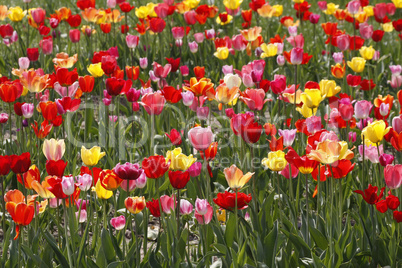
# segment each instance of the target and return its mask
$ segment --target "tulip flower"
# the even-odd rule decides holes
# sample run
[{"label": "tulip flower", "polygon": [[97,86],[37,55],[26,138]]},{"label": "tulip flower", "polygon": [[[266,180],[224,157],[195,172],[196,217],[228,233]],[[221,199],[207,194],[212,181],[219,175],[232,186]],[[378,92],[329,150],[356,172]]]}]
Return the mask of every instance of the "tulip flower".
[{"label": "tulip flower", "polygon": [[100,172],[99,176],[99,180],[101,183],[101,184],[106,190],[113,191],[117,189],[119,187],[123,180],[112,170],[104,170]]},{"label": "tulip flower", "polygon": [[218,47],[216,53],[215,51],[214,56],[221,60],[224,60],[228,58],[229,54],[229,49],[226,47]]},{"label": "tulip flower", "polygon": [[102,185],[100,180],[98,180],[96,184],[95,189],[96,194],[99,199],[108,199],[113,196],[113,191],[106,190]]},{"label": "tulip flower", "polygon": [[63,193],[68,196],[73,194],[75,190],[74,178],[71,176],[65,176],[63,177],[61,182]]},{"label": "tulip flower", "polygon": [[191,153],[188,157],[182,153],[182,149],[179,147],[180,148],[175,148],[175,149],[166,153],[166,161],[170,161],[170,169],[173,170],[179,170],[184,171],[188,169],[196,160],[196,157],[195,159]]},{"label": "tulip flower", "polygon": [[206,128],[198,127],[196,127],[189,130],[188,135],[191,144],[195,149],[199,151],[203,151],[206,150],[213,141],[213,134],[210,127]]},{"label": "tulip flower", "polygon": [[86,210],[84,209],[80,210],[82,211],[76,211],[75,214],[77,219],[79,223],[82,223],[87,221],[87,217],[88,215]]},{"label": "tulip flower", "polygon": [[11,201],[6,203],[6,208],[16,225],[16,235],[14,238],[15,241],[19,236],[20,232],[20,226],[24,226],[29,225],[29,224],[32,220],[34,216],[34,206],[30,205],[28,205],[24,202],[22,202],[16,203]]},{"label": "tulip flower", "polygon": [[247,174],[243,175],[243,171],[236,167],[236,165],[233,165],[229,168],[225,168],[224,171],[225,176],[226,180],[227,181],[229,186],[233,191],[237,191],[243,187],[251,178],[254,174],[254,171],[253,173],[249,172]]},{"label": "tulip flower", "polygon": [[279,135],[283,137],[283,142],[285,147],[288,147],[292,145],[294,141],[296,134],[297,130],[296,129],[292,129],[286,130],[288,129],[283,130],[279,129],[278,131]]},{"label": "tulip flower", "polygon": [[175,129],[171,129],[170,134],[166,133],[165,134],[170,140],[172,144],[176,146],[181,144],[182,143],[182,139],[180,133]]},{"label": "tulip flower", "polygon": [[110,224],[118,231],[124,229],[124,228],[126,224],[126,220],[124,215],[120,215],[122,216],[112,218],[110,221]]},{"label": "tulip flower", "polygon": [[132,164],[128,162],[126,162],[126,163],[122,165],[119,163],[115,166],[113,170],[117,175],[117,176],[123,180],[135,180],[139,178],[143,172],[143,171],[139,166],[138,164]]},{"label": "tulip flower", "polygon": [[188,171],[191,177],[198,177],[200,174],[202,170],[202,163],[200,162],[196,162],[194,163],[189,167],[187,171]]},{"label": "tulip flower", "polygon": [[146,207],[149,209],[151,214],[155,217],[159,217],[161,216],[160,205],[160,199],[152,199],[151,201],[147,201],[146,203]]},{"label": "tulip flower", "polygon": [[378,187],[376,186],[372,186],[370,183],[368,187],[368,188],[364,190],[364,192],[360,190],[355,190],[354,192],[362,195],[363,199],[369,204],[373,204],[372,205],[378,202],[383,197],[383,193],[385,189],[385,187],[381,188],[379,196],[377,193],[378,193]]},{"label": "tulip flower", "polygon": [[[205,200],[203,201],[206,201],[205,205],[202,206],[202,210],[199,210],[197,207],[197,200],[196,203],[196,207],[194,215],[197,220],[198,223],[201,224],[208,224],[212,220],[213,214],[213,209],[211,205]],[[197,199],[199,200],[198,197]]]},{"label": "tulip flower", "polygon": [[389,132],[390,128],[386,126],[385,122],[383,120],[379,120],[368,124],[367,127],[364,128],[362,132],[362,140],[364,137],[367,138],[371,142],[375,144],[381,142],[385,135]]},{"label": "tulip flower", "polygon": [[139,103],[140,104],[144,107],[147,113],[151,115],[157,115],[161,114],[162,111],[166,100],[162,94],[157,92],[155,93],[148,93],[144,95]]},{"label": "tulip flower", "polygon": [[78,175],[76,178],[78,186],[82,191],[87,191],[92,188],[91,187],[93,183],[93,179],[91,175],[87,174],[81,174],[83,175]]},{"label": "tulip flower", "polygon": [[86,149],[83,145],[81,148],[81,158],[84,164],[89,167],[97,165],[97,164],[102,157],[105,156],[106,153],[105,152],[101,152],[101,148],[99,146],[95,146],[90,149]]},{"label": "tulip flower", "polygon": [[16,174],[22,174],[28,171],[31,165],[30,153],[29,152],[25,152],[20,155],[12,155],[10,156],[11,162],[10,167],[12,171]]},{"label": "tulip flower", "polygon": [[169,180],[173,188],[178,189],[183,189],[189,181],[190,179],[190,173],[187,171],[182,172],[184,171],[177,170],[179,171],[169,171]]},{"label": "tulip flower", "polygon": [[169,168],[170,164],[170,161],[166,162],[166,160],[163,156],[159,155],[154,155],[156,156],[151,156],[147,158],[144,158],[142,162],[142,168],[144,171],[147,177],[153,179],[157,179],[163,176]]},{"label": "tulip flower", "polygon": [[62,160],[55,161],[53,160],[49,160],[47,161],[46,162],[46,170],[48,174],[48,175],[53,176],[62,177],[64,173],[64,171],[68,163]]},{"label": "tulip flower", "polygon": [[384,170],[384,176],[385,182],[388,188],[392,189],[396,189],[400,187],[402,183],[402,165],[387,165],[385,169]]},{"label": "tulip flower", "polygon": [[188,215],[192,213],[193,209],[193,205],[188,201],[184,199],[180,199],[180,214],[183,215]]},{"label": "tulip flower", "polygon": [[143,197],[129,197],[124,200],[125,206],[129,212],[133,214],[137,214],[143,210],[146,206],[145,198]]},{"label": "tulip flower", "polygon": [[358,73],[363,72],[365,66],[366,60],[364,58],[358,57],[353,57],[351,61],[347,61],[347,65],[355,72]]},{"label": "tulip flower", "polygon": [[354,158],[354,153],[350,150],[348,148],[347,142],[343,141],[336,141],[327,139],[318,143],[316,149],[311,151],[308,155],[308,159],[315,160],[323,164],[332,164],[337,161],[343,159],[350,160]]},{"label": "tulip flower", "polygon": [[237,196],[237,209],[240,210],[244,209],[248,207],[248,203],[250,203],[252,199],[251,194],[247,195],[244,193],[240,192],[236,193],[231,193],[226,191],[223,193],[219,193],[217,194],[217,198],[213,199],[214,203],[216,204],[220,207],[227,210],[234,210],[236,206],[236,194]]},{"label": "tulip flower", "polygon": [[49,140],[45,138],[43,145],[43,153],[45,156],[47,160],[52,160],[56,161],[60,160],[63,156],[65,151],[65,144],[63,139],[59,140],[53,139],[53,138]]},{"label": "tulip flower", "polygon": [[268,153],[268,158],[263,158],[261,164],[267,168],[271,169],[273,171],[282,171],[286,166],[287,162],[285,158],[285,154],[283,151],[279,150],[276,151]]},{"label": "tulip flower", "polygon": [[104,72],[101,67],[102,64],[100,62],[95,64],[90,64],[87,68],[88,72],[94,77],[102,77],[104,74]]}]

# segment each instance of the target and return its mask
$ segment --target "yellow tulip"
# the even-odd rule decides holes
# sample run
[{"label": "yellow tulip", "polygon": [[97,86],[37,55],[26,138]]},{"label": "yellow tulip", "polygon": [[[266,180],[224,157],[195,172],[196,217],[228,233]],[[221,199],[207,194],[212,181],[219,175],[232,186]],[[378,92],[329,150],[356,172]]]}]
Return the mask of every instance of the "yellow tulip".
[{"label": "yellow tulip", "polygon": [[277,151],[273,151],[268,153],[268,158],[264,158],[262,161],[262,165],[263,165],[273,171],[282,171],[286,166],[287,162],[285,158],[285,154],[283,151],[279,150]]},{"label": "yellow tulip", "polygon": [[145,19],[147,16],[153,12],[154,12],[154,7],[152,3],[148,3],[147,6],[140,6],[140,7],[135,9],[135,15],[140,19]]},{"label": "yellow tulip", "polygon": [[383,30],[386,32],[392,32],[394,28],[393,27],[392,22],[390,22],[382,24]]},{"label": "yellow tulip", "polygon": [[226,210],[224,209],[217,209],[216,211],[216,215],[219,222],[224,223],[226,222]]},{"label": "yellow tulip", "polygon": [[402,0],[391,0],[394,4],[396,8],[402,8]]},{"label": "yellow tulip", "polygon": [[95,77],[100,77],[104,75],[104,73],[101,67],[101,63],[98,63],[94,64],[90,64],[87,68],[88,72],[94,77],[97,78]]},{"label": "yellow tulip", "polygon": [[170,151],[168,151],[166,155],[166,161],[170,160],[171,161],[170,165],[170,169],[173,170],[180,170],[184,171],[188,169],[196,160],[196,158],[194,158],[192,154],[188,156],[182,153],[182,149],[180,147]]},{"label": "yellow tulip", "polygon": [[313,109],[318,107],[321,102],[321,101],[325,99],[325,95],[326,94],[322,95],[320,90],[318,89],[305,89],[305,90],[301,95],[301,100],[308,108]]},{"label": "yellow tulip", "polygon": [[223,0],[223,3],[225,7],[232,10],[236,10],[240,5],[243,1],[244,0]]},{"label": "yellow tulip", "polygon": [[347,61],[347,64],[354,72],[359,73],[363,71],[365,67],[366,60],[364,58],[358,57],[353,57],[351,61]]},{"label": "yellow tulip", "polygon": [[193,9],[197,7],[199,5],[200,1],[201,0],[187,0],[183,1],[186,6],[190,8],[188,9]]},{"label": "yellow tulip", "polygon": [[305,1],[303,0],[293,0],[294,3],[303,3]]},{"label": "yellow tulip", "polygon": [[272,6],[273,12],[272,16],[277,17],[281,16],[283,13],[283,6],[281,5],[274,5]]},{"label": "yellow tulip", "polygon": [[336,85],[336,82],[333,80],[328,80],[324,79],[319,82],[319,83],[321,94],[326,96],[326,98],[332,97],[339,93],[341,91],[341,87]]},{"label": "yellow tulip", "polygon": [[373,6],[370,5],[368,6],[363,7],[363,11],[365,12],[368,17],[374,16]]},{"label": "yellow tulip", "polygon": [[8,12],[8,17],[11,21],[16,22],[17,22],[21,21],[24,17],[26,15],[27,11],[22,11],[24,10],[20,7],[18,6],[16,7],[10,7],[9,11]]},{"label": "yellow tulip", "polygon": [[334,3],[329,3],[327,4],[327,8],[324,12],[325,14],[330,15],[334,14],[335,12],[339,7],[339,5],[335,5]]},{"label": "yellow tulip", "polygon": [[316,114],[317,110],[317,108],[312,108],[314,109],[309,108],[306,104],[303,104],[302,107],[296,107],[296,111],[298,111],[304,118],[308,118],[311,117],[311,116]]},{"label": "yellow tulip", "polygon": [[361,56],[366,60],[370,60],[374,57],[375,49],[372,48],[372,46],[368,47],[364,46],[362,46],[359,51]]},{"label": "yellow tulip", "polygon": [[262,30],[262,28],[260,27],[255,26],[255,27],[249,29],[243,30],[241,30],[241,33],[245,39],[249,42],[253,42],[254,41],[259,37]]},{"label": "yellow tulip", "polygon": [[237,165],[233,165],[229,168],[225,168],[224,171],[225,176],[226,180],[227,181],[230,188],[234,191],[236,191],[243,187],[251,178],[254,174],[249,172],[248,173],[244,175],[242,170],[241,170],[235,166]]},{"label": "yellow tulip", "polygon": [[214,53],[214,56],[221,60],[224,60],[228,58],[229,52],[228,48],[226,47],[219,47],[218,49],[217,47],[217,52]]},{"label": "yellow tulip", "polygon": [[101,152],[101,148],[99,146],[95,146],[90,149],[86,149],[83,145],[81,148],[81,158],[83,163],[87,166],[95,166],[103,156],[105,156],[106,153],[105,152]]},{"label": "yellow tulip", "polygon": [[96,194],[99,199],[108,199],[113,196],[113,191],[106,190],[102,185],[99,179],[96,184],[95,189]]},{"label": "yellow tulip", "polygon": [[350,160],[354,157],[354,153],[350,150],[348,148],[347,142],[343,141],[335,141],[326,139],[326,140],[318,143],[316,149],[311,151],[308,155],[309,159],[315,160],[323,164],[331,164],[339,160],[344,160],[342,159]]},{"label": "yellow tulip", "polygon": [[363,140],[363,136],[369,140],[373,143],[376,144],[382,141],[385,135],[390,131],[390,127],[387,127],[384,121],[382,120],[378,120],[380,121],[375,121],[371,123],[370,123],[363,129],[362,134],[362,138]]},{"label": "yellow tulip", "polygon": [[[295,102],[294,97],[295,97],[295,93],[283,93],[283,97],[287,98],[288,102],[293,104]],[[296,104],[300,104],[301,103],[301,99],[300,97],[302,93],[302,90],[298,89],[296,92]]]},{"label": "yellow tulip", "polygon": [[277,45],[271,43],[267,45],[268,44],[264,43],[259,47],[262,49],[263,53],[261,54],[261,58],[272,57],[276,55],[277,55]]}]

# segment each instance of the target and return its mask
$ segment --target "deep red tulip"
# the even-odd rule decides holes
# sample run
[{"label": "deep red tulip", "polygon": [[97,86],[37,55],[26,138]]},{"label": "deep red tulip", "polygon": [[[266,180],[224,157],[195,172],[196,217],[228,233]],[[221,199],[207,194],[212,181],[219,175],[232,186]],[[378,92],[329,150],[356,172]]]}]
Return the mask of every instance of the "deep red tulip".
[{"label": "deep red tulip", "polygon": [[[226,191],[223,193],[219,193],[217,194],[217,198],[213,199],[214,203],[218,205],[220,207],[227,210],[234,210],[236,205],[235,203],[236,201],[236,193],[231,193]],[[237,207],[239,210],[244,209],[248,207],[248,203],[252,200],[251,194],[246,195],[245,193],[239,192],[237,194]]]},{"label": "deep red tulip", "polygon": [[4,39],[12,37],[14,31],[13,27],[9,24],[2,24],[4,25],[0,25],[0,36]]},{"label": "deep red tulip", "polygon": [[352,87],[358,87],[356,86],[360,85],[361,81],[361,76],[356,75],[348,74],[346,78],[347,78],[347,84]]},{"label": "deep red tulip", "polygon": [[79,9],[83,11],[88,8],[95,8],[95,2],[96,4],[95,0],[78,0],[76,4]]},{"label": "deep red tulip", "polygon": [[146,206],[154,217],[160,217],[161,215],[159,202],[161,201],[158,199],[156,199],[156,200],[152,198],[152,201],[150,201],[146,202]]},{"label": "deep red tulip", "polygon": [[0,176],[4,176],[6,175],[10,172],[11,164],[11,159],[10,157],[6,155],[7,156],[1,156],[0,154]]},{"label": "deep red tulip", "polygon": [[397,32],[401,32],[402,30],[402,19],[398,19],[398,20],[392,22],[392,24],[394,28]]},{"label": "deep red tulip", "polygon": [[175,129],[171,129],[170,134],[166,133],[165,133],[166,135],[170,140],[173,145],[177,146],[181,144],[182,143],[182,139],[180,133]]},{"label": "deep red tulip", "polygon": [[72,99],[71,97],[67,97],[67,96],[60,99],[56,100],[56,102],[59,114],[63,114],[66,112],[72,112],[76,111],[79,107],[81,102],[81,99]]},{"label": "deep red tulip", "polygon": [[37,48],[27,48],[27,55],[28,59],[32,62],[36,62],[38,60],[39,56],[39,49]]},{"label": "deep red tulip", "polygon": [[402,211],[394,211],[393,214],[393,218],[395,221],[399,223],[402,222]]},{"label": "deep red tulip", "polygon": [[25,152],[20,155],[12,155],[10,156],[11,162],[10,169],[16,174],[22,174],[28,171],[31,164],[30,154],[29,152]]},{"label": "deep red tulip", "polygon": [[58,68],[56,71],[56,75],[57,83],[58,81],[61,86],[68,86],[72,85],[76,80],[77,82],[78,76],[77,70],[75,67],[74,70],[70,71],[66,68]]},{"label": "deep red tulip", "polygon": [[165,158],[163,156],[159,155],[154,155],[156,156],[151,156],[147,158],[145,158],[142,162],[142,169],[143,169],[145,173],[147,178],[153,179],[157,179],[161,177],[166,173],[169,168],[170,164],[170,161],[167,163]]},{"label": "deep red tulip", "polygon": [[117,69],[117,61],[115,57],[113,56],[103,56],[101,59],[101,67],[105,74],[109,76]]},{"label": "deep red tulip", "polygon": [[389,193],[385,200],[386,200],[387,206],[389,209],[394,210],[398,208],[400,204],[400,201],[398,197],[393,195]]},{"label": "deep red tulip", "polygon": [[53,160],[49,160],[47,161],[46,162],[46,170],[48,174],[48,175],[53,176],[62,177],[64,173],[64,171],[68,163],[62,160],[55,161]]},{"label": "deep red tulip", "polygon": [[384,31],[382,30],[375,30],[374,32],[373,30],[372,38],[374,42],[380,42],[382,39],[384,35]]},{"label": "deep red tulip", "polygon": [[40,102],[39,105],[42,115],[45,119],[49,121],[53,121],[57,116],[57,105],[56,103],[51,101],[46,101],[48,102]]},{"label": "deep red tulip", "polygon": [[0,96],[1,100],[8,103],[12,103],[13,102],[20,97],[23,91],[23,87],[21,83],[17,80],[15,81],[8,81],[0,84]]},{"label": "deep red tulip", "polygon": [[159,33],[163,31],[166,25],[166,22],[162,19],[157,17],[155,18],[151,18],[150,23],[150,29],[155,33]]},{"label": "deep red tulip", "polygon": [[244,141],[249,144],[252,144],[257,143],[262,133],[262,126],[257,122],[252,121],[254,122],[249,122],[244,125],[242,123],[240,130],[241,136]]},{"label": "deep red tulip", "polygon": [[81,31],[78,29],[73,29],[69,31],[70,42],[71,41],[73,43],[78,43],[80,40]]},{"label": "deep red tulip", "polygon": [[175,58],[177,59],[171,58],[164,58],[169,62],[167,63],[171,64],[171,72],[175,72],[179,69],[180,63],[181,58]]},{"label": "deep red tulip", "polygon": [[377,195],[378,191],[378,187],[377,186],[373,186],[370,184],[369,183],[369,187],[363,191],[359,190],[355,190],[354,192],[362,195],[363,199],[369,204],[374,204],[378,202],[383,197],[383,193],[385,189],[385,187],[381,188],[380,193],[381,194]]},{"label": "deep red tulip", "polygon": [[114,96],[121,95],[119,94],[124,94],[123,90],[125,86],[126,82],[126,81],[122,79],[118,79],[114,77],[110,78],[107,78],[106,81],[106,89],[109,95]]},{"label": "deep red tulip", "polygon": [[131,11],[134,7],[135,6],[131,6],[128,2],[124,2],[120,4],[119,5],[119,6],[122,12],[127,13]]},{"label": "deep red tulip", "polygon": [[73,28],[77,28],[81,23],[81,16],[78,14],[74,15],[70,15],[67,20],[66,20],[69,25]]},{"label": "deep red tulip", "polygon": [[189,181],[190,180],[190,176],[188,171],[169,171],[168,173],[170,182],[173,188],[178,189],[183,189]]},{"label": "deep red tulip", "polygon": [[93,76],[87,75],[86,76],[78,78],[79,84],[79,86],[82,92],[89,93],[93,91],[95,80]]}]

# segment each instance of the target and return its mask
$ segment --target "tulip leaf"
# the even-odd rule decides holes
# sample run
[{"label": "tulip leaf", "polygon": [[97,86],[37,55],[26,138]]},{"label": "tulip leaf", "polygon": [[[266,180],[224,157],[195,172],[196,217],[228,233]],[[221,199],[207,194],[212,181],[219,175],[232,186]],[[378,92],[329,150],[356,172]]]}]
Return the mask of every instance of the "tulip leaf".
[{"label": "tulip leaf", "polygon": [[43,233],[44,237],[51,247],[55,253],[58,260],[62,267],[69,267],[69,266],[68,262],[63,254],[59,249],[59,248],[56,244],[53,237],[52,236],[48,231],[44,232]]},{"label": "tulip leaf", "polygon": [[270,232],[264,239],[265,264],[266,263],[270,265],[270,267],[275,267],[275,258],[277,245],[278,229],[278,223],[279,222],[275,221],[273,229]]},{"label": "tulip leaf", "polygon": [[101,234],[102,248],[104,256],[106,259],[107,263],[110,263],[116,260],[116,255],[111,238],[109,235],[109,234],[105,228],[102,228]]},{"label": "tulip leaf", "polygon": [[228,223],[227,221],[225,233],[225,238],[226,244],[229,248],[232,247],[233,242],[236,234],[236,219],[234,214],[232,213],[230,213]]},{"label": "tulip leaf", "polygon": [[325,250],[328,246],[328,242],[325,236],[317,229],[310,225],[309,227],[309,231],[311,235],[311,236],[316,244],[320,249]]},{"label": "tulip leaf", "polygon": [[38,255],[34,254],[33,253],[29,247],[25,245],[21,245],[21,247],[24,252],[29,258],[29,260],[31,260],[36,263],[36,265],[40,266],[41,267],[48,267],[41,259]]}]

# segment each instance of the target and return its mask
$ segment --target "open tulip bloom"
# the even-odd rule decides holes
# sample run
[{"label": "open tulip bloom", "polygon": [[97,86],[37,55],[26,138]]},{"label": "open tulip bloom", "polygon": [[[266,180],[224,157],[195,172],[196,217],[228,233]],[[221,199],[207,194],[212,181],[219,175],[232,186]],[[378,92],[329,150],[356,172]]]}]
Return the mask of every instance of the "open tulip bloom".
[{"label": "open tulip bloom", "polygon": [[241,267],[369,267],[402,267],[402,0],[290,1],[238,0],[209,1],[191,0],[136,1],[112,0],[102,1],[90,0],[62,1],[24,0],[0,2],[0,204],[0,267]]}]

